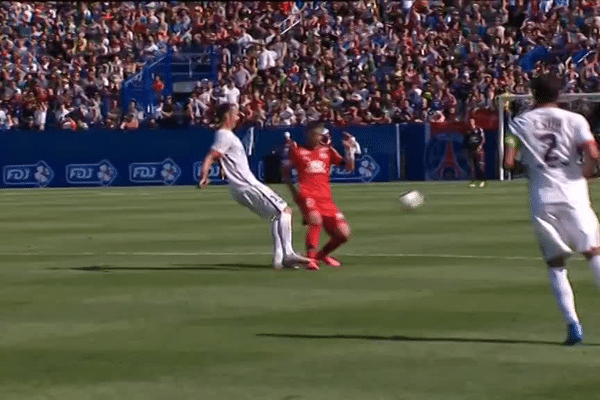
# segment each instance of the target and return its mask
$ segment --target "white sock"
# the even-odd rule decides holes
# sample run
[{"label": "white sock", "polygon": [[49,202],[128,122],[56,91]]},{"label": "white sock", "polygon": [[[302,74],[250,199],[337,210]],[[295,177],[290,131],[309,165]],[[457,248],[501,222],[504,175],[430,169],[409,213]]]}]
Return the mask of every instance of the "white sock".
[{"label": "white sock", "polygon": [[596,279],[596,283],[600,286],[600,256],[594,256],[588,261],[589,263],[590,268],[594,274]]},{"label": "white sock", "polygon": [[279,223],[279,235],[282,244],[284,255],[287,256],[294,254],[292,243],[292,223],[291,214],[283,212],[277,219]]},{"label": "white sock", "polygon": [[279,219],[274,219],[271,223],[271,227],[273,250],[273,265],[281,265],[283,260],[283,252],[282,243],[279,232],[279,226],[280,224]]},{"label": "white sock", "polygon": [[565,320],[568,324],[579,323],[579,320],[575,308],[575,302],[573,292],[567,276],[567,270],[564,268],[548,268],[548,275],[551,287],[558,305]]}]

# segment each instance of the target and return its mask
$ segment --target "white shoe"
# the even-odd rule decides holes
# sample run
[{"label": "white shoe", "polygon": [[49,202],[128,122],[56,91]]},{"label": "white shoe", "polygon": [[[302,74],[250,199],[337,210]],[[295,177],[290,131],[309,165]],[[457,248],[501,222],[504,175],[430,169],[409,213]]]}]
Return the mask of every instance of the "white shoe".
[{"label": "white shoe", "polygon": [[275,262],[274,260],[273,264],[272,264],[274,269],[279,270],[283,269],[284,267],[283,263],[281,262]]},{"label": "white shoe", "polygon": [[285,256],[283,260],[283,266],[289,268],[297,268],[300,266],[306,266],[310,263],[310,259],[307,258],[299,255],[295,253],[292,253],[292,254]]}]

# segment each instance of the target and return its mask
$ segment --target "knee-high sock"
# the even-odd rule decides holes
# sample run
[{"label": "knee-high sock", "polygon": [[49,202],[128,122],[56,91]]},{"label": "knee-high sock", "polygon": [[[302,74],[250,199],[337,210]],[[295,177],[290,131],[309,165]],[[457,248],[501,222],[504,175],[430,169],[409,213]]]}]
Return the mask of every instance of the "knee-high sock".
[{"label": "knee-high sock", "polygon": [[279,219],[274,219],[271,223],[272,244],[273,248],[273,265],[281,265],[283,260],[283,255],[284,257],[283,250],[282,241],[280,237],[279,230],[279,226],[280,224]]},{"label": "knee-high sock", "polygon": [[568,324],[579,323],[579,320],[576,312],[573,292],[567,276],[567,270],[564,268],[548,268],[548,275],[551,287],[557,303],[564,318]]},{"label": "knee-high sock", "polygon": [[317,258],[321,258],[326,256],[335,250],[340,246],[349,240],[346,237],[342,236],[332,236],[331,238],[317,254]]},{"label": "knee-high sock", "polygon": [[308,228],[306,236],[306,248],[308,257],[313,256],[313,258],[316,254],[320,239],[320,235],[322,227],[323,226],[319,224],[315,225],[310,224],[312,225],[308,225]]},{"label": "knee-high sock", "polygon": [[292,221],[291,214],[284,212],[278,217],[279,227],[278,225],[279,234],[282,244],[284,256],[294,254],[292,243]]}]

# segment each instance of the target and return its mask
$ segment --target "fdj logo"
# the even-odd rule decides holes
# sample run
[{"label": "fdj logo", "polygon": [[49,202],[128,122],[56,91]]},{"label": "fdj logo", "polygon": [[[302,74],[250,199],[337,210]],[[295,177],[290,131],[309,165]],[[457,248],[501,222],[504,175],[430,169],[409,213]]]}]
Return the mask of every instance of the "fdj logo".
[{"label": "fdj logo", "polygon": [[71,164],[66,166],[66,179],[69,184],[84,184],[108,186],[112,183],[117,176],[117,171],[108,160],[104,160],[96,164]]},{"label": "fdj logo", "polygon": [[179,178],[181,174],[181,169],[172,159],[168,158],[161,162],[135,163],[129,165],[129,178],[131,182],[138,183],[163,183],[167,185],[170,185],[176,182]]},{"label": "fdj logo", "polygon": [[368,154],[356,159],[356,166],[355,171],[346,171],[344,167],[332,166],[331,173],[331,182],[370,182],[380,173],[380,167],[376,161]]},{"label": "fdj logo", "polygon": [[51,183],[54,177],[54,173],[50,167],[43,161],[39,161],[37,164],[29,165],[8,165],[3,167],[3,181],[5,185],[33,186],[44,187]]},{"label": "fdj logo", "polygon": [[[222,173],[221,165],[218,163],[214,163],[210,168],[208,176],[211,182],[216,183],[220,183],[224,182],[224,180],[221,173]],[[200,178],[203,163],[204,162],[200,161],[193,164],[193,171],[194,177],[197,182]]]}]

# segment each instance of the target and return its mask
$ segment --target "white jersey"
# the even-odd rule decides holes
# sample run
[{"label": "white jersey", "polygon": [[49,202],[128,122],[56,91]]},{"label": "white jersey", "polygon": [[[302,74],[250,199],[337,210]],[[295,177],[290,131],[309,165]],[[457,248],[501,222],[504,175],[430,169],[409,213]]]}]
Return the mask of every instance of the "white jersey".
[{"label": "white jersey", "polygon": [[520,139],[522,145],[521,149],[522,161],[527,168],[529,181],[531,207],[535,208],[541,205],[561,203],[568,204],[575,206],[584,205],[589,207],[590,203],[587,180],[583,175],[582,170],[580,149],[584,143],[594,140],[587,120],[581,115],[555,107],[538,107],[515,118],[509,125],[510,131]]},{"label": "white jersey", "polygon": [[241,141],[231,130],[224,129],[220,129],[216,131],[214,144],[211,148],[221,154],[220,163],[225,173],[229,185],[239,187],[256,185],[260,183],[253,174],[249,167],[248,160],[244,147]]}]

